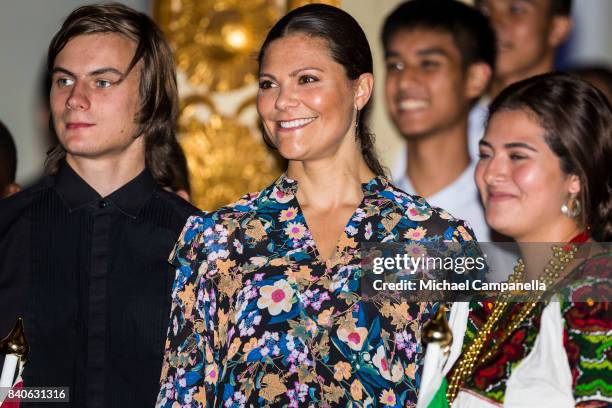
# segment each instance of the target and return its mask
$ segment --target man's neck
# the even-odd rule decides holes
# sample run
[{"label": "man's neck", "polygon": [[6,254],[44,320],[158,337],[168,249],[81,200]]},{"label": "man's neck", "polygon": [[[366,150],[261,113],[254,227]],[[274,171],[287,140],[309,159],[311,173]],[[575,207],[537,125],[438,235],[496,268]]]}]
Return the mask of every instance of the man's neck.
[{"label": "man's neck", "polygon": [[77,174],[102,197],[106,197],[132,180],[142,172],[145,166],[144,154],[141,159],[127,160],[123,156],[120,160],[87,158],[67,154],[66,161]]},{"label": "man's neck", "polygon": [[470,164],[469,152],[467,142],[467,119],[457,126],[442,132],[417,140],[408,141],[408,163],[406,174],[417,194],[424,197],[429,197],[443,189],[456,180]]},{"label": "man's neck", "polygon": [[537,75],[543,74],[554,70],[554,52],[553,54],[543,57],[540,62],[530,68],[530,69],[503,76],[497,76],[493,78],[490,88],[490,95],[492,99],[499,94],[506,87],[514,83],[531,77]]}]

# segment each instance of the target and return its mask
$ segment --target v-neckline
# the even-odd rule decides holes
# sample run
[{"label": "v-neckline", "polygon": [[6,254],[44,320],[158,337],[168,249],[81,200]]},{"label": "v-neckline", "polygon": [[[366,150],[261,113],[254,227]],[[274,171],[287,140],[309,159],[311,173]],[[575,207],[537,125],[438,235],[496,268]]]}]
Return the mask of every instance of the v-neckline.
[{"label": "v-neckline", "polygon": [[366,183],[361,183],[362,197],[359,203],[346,222],[339,236],[336,238],[334,248],[330,255],[327,259],[323,259],[318,247],[315,239],[304,212],[300,204],[297,196],[298,186],[298,181],[290,178],[284,174],[281,177],[292,185],[292,200],[297,211],[303,220],[305,230],[306,234],[300,239],[305,240],[309,238],[312,242],[311,248],[315,257],[315,259],[327,269],[331,267],[330,263],[335,259],[336,259],[339,252],[339,247],[344,237],[349,235],[347,231],[354,217],[356,216],[359,209],[363,208],[366,199],[371,193],[368,188],[372,182],[376,182],[379,176],[375,176]]},{"label": "v-neckline", "polygon": [[309,225],[305,214],[296,195],[294,195],[293,199],[298,212],[302,217],[304,221],[304,227],[306,231],[304,238],[308,237],[312,242],[312,250],[317,261],[326,267],[326,269],[330,267],[329,263],[335,259],[336,259],[339,251],[339,246],[345,235],[348,237],[347,230],[356,214],[359,209],[363,207],[367,195],[364,193],[359,203],[346,222],[339,236],[336,238],[334,248],[331,253],[331,254],[327,259],[323,259],[311,229]]}]

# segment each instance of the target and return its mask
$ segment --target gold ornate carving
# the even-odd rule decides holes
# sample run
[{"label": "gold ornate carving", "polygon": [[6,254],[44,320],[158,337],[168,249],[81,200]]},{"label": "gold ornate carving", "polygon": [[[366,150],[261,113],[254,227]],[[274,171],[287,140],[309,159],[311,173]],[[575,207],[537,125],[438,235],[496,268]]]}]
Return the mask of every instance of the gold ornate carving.
[{"label": "gold ornate carving", "polygon": [[[193,96],[185,99],[181,110],[180,143],[186,154],[192,192],[192,201],[197,207],[207,210],[213,210],[223,205],[234,201],[246,193],[257,191],[271,183],[280,173],[280,163],[254,135],[250,128],[240,123],[236,119],[223,116],[216,112],[213,105],[207,97]],[[213,111],[208,121],[204,124],[196,118],[195,109],[199,103]],[[245,109],[248,104],[244,102],[239,111]]]},{"label": "gold ornate carving", "polygon": [[308,4],[317,3],[322,3],[334,6],[336,7],[340,7],[341,0],[288,0],[287,3],[287,9],[288,11]]},{"label": "gold ornate carving", "polygon": [[174,48],[176,61],[179,68],[185,72],[193,85],[205,85],[211,91],[226,91],[239,88],[254,82],[257,68],[255,57],[267,32],[280,16],[280,11],[275,0],[158,0],[156,4],[156,18]]},{"label": "gold ornate carving", "polygon": [[[241,119],[243,111],[253,107],[255,103],[255,88],[252,84],[256,81],[257,67],[256,56],[267,32],[280,17],[283,12],[313,2],[305,0],[162,0],[155,0],[155,18],[173,46],[177,67],[189,80],[182,82],[181,94],[192,94],[187,97],[182,97],[179,124],[179,141],[186,155],[192,194],[192,202],[201,209],[212,210],[235,200],[246,193],[259,190],[267,185],[280,174],[285,165],[281,158],[266,148],[260,136],[262,130],[246,124]],[[217,98],[223,92],[243,89],[223,101],[225,114],[220,114],[214,102],[221,103]],[[244,94],[243,90],[250,85],[253,89],[253,93]],[[338,7],[341,1],[322,1]],[[228,110],[234,113],[228,116]]]}]

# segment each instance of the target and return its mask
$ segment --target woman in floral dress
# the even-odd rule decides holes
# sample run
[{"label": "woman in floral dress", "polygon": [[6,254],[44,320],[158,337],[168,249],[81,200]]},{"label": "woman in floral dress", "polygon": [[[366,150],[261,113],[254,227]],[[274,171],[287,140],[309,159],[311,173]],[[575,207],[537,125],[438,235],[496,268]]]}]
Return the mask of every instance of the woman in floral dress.
[{"label": "woman in floral dress", "polygon": [[257,107],[269,142],[289,161],[287,172],[265,189],[209,214],[202,213],[189,219],[169,260],[177,266],[171,317],[158,402],[160,407],[193,406],[412,406],[416,400],[421,349],[419,334],[422,324],[430,319],[434,303],[409,303],[402,299],[366,298],[360,292],[362,242],[403,242],[416,248],[428,243],[473,241],[472,231],[443,210],[431,207],[421,198],[409,195],[390,184],[374,153],[372,136],[365,125],[373,85],[372,58],[365,35],[354,19],[340,9],[320,4],[304,6],[289,13],[272,28],[261,49]]}]

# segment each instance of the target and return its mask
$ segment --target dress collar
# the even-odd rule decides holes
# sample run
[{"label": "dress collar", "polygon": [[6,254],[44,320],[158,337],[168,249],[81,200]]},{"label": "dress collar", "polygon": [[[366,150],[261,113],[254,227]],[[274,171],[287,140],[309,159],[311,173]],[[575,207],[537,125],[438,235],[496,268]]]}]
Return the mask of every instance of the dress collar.
[{"label": "dress collar", "polygon": [[95,205],[103,199],[108,203],[115,206],[126,215],[132,218],[136,218],[140,210],[153,193],[156,187],[155,181],[146,167],[140,174],[123,186],[106,197],[102,197],[84,180],[72,169],[68,163],[64,160],[54,178],[56,188],[60,196],[68,207],[70,212],[72,212],[88,205]]},{"label": "dress collar", "polygon": [[[268,195],[270,198],[283,200],[292,197],[297,193],[298,185],[297,181],[289,178],[286,173],[283,173],[274,183],[271,190]],[[375,195],[386,189],[390,183],[386,177],[381,175],[377,175],[370,180],[369,182],[361,184],[363,192],[365,196]]]},{"label": "dress collar", "polygon": [[570,243],[585,243],[590,237],[590,233],[588,228],[586,229],[575,236],[570,240]]}]

